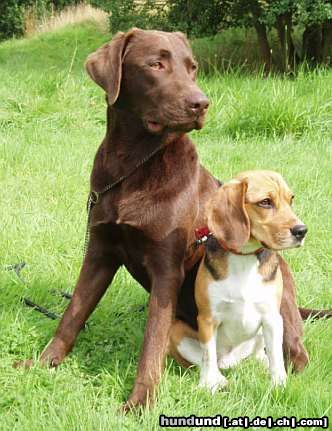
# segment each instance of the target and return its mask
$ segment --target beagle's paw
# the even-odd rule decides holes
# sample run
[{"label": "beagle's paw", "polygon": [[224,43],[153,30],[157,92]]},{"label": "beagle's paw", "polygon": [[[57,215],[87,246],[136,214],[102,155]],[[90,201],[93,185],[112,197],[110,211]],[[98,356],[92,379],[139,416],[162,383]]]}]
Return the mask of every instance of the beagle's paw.
[{"label": "beagle's paw", "polygon": [[234,355],[231,354],[220,357],[218,360],[218,365],[219,369],[228,369],[233,367],[239,363],[239,359],[234,356]]},{"label": "beagle's paw", "polygon": [[286,386],[287,376],[287,374],[284,369],[279,371],[272,374],[272,383],[274,387],[282,387]]},{"label": "beagle's paw", "polygon": [[208,389],[212,394],[213,394],[225,387],[228,383],[227,379],[218,371],[216,372],[207,374],[207,375],[201,377],[199,384],[199,387]]},{"label": "beagle's paw", "polygon": [[267,370],[269,366],[269,361],[267,356],[263,349],[262,351],[258,352],[255,355],[255,357]]}]

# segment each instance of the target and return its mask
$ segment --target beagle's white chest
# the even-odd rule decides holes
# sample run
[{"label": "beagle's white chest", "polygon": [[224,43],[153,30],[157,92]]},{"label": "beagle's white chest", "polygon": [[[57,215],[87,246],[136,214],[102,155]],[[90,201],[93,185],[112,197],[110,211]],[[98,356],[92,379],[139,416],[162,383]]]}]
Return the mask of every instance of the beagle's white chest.
[{"label": "beagle's white chest", "polygon": [[228,262],[228,277],[222,280],[215,280],[208,285],[208,297],[213,320],[219,325],[222,324],[222,329],[224,341],[230,346],[234,346],[255,336],[260,328],[263,315],[272,309],[276,309],[276,302],[274,288],[268,283],[264,282],[262,276],[258,271],[259,263],[255,255],[242,256],[230,255]]}]

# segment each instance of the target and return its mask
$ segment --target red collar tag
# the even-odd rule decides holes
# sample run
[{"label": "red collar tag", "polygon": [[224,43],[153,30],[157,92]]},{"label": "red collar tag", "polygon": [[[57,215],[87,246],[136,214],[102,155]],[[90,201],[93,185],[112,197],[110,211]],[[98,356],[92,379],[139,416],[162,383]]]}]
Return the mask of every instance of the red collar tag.
[{"label": "red collar tag", "polygon": [[206,226],[203,227],[195,229],[195,235],[196,239],[203,242],[204,241],[205,241],[210,234],[209,228]]},{"label": "red collar tag", "polygon": [[[203,226],[203,227],[195,229],[196,245],[204,244],[203,243],[207,240],[209,236],[213,235],[207,226]],[[227,247],[225,243],[219,239],[218,241],[220,246],[224,249],[224,250],[236,255],[246,256],[247,255],[258,255],[264,248],[264,246],[263,246],[252,252],[244,253],[238,251]]]}]

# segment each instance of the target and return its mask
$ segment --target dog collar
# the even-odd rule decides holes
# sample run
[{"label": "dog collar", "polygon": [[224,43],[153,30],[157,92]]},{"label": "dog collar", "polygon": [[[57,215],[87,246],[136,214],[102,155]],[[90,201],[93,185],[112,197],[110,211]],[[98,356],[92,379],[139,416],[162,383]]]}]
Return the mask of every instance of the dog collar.
[{"label": "dog collar", "polygon": [[222,249],[236,255],[246,256],[247,255],[258,255],[264,248],[263,246],[252,252],[244,253],[241,252],[231,248],[226,245],[224,241],[217,239],[209,229],[207,226],[203,226],[203,227],[195,229],[196,244],[199,245],[203,244],[207,241],[209,237],[213,236],[218,242]]}]

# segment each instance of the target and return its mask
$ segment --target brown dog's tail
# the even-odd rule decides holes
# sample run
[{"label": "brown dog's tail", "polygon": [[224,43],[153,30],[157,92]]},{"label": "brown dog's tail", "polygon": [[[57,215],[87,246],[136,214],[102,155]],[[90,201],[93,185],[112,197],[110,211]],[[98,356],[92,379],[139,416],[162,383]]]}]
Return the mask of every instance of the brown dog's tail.
[{"label": "brown dog's tail", "polygon": [[320,310],[304,308],[299,308],[299,311],[303,320],[306,320],[310,318],[316,319],[325,318],[332,318],[332,309]]}]

